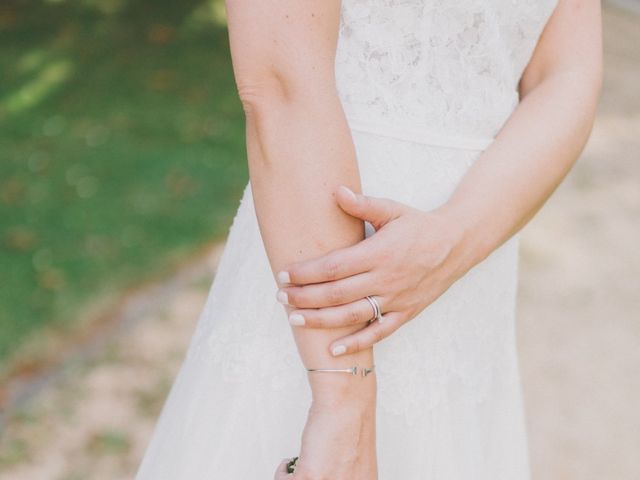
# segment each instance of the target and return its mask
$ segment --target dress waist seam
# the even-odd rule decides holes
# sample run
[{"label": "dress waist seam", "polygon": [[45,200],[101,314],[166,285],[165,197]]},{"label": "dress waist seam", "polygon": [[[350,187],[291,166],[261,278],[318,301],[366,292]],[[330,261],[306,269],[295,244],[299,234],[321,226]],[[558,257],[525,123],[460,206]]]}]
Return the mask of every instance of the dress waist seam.
[{"label": "dress waist seam", "polygon": [[472,136],[460,135],[453,135],[432,130],[428,127],[384,124],[358,118],[347,116],[348,123],[352,131],[356,131],[390,137],[412,142],[435,146],[469,150],[484,150],[494,141],[493,137]]}]

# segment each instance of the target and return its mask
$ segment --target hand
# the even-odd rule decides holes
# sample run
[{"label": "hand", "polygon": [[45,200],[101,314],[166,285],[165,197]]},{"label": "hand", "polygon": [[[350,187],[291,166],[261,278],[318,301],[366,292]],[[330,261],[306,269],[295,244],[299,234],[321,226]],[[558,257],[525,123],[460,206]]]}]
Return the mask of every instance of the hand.
[{"label": "hand", "polygon": [[[356,194],[341,185],[336,194],[338,205],[348,214],[371,223],[376,232],[355,245],[330,252],[318,258],[290,264],[277,275],[281,293],[286,292],[286,303],[293,307],[288,319],[294,325],[311,328],[331,328],[368,322],[373,316],[372,307],[364,297],[368,295],[375,296],[383,313],[381,321],[375,321],[354,333],[335,340],[329,347],[334,355],[354,353],[367,348],[385,338],[417,315],[435,300],[478,261],[479,249],[469,248],[462,226],[446,213],[446,206],[430,211],[424,211],[392,200]],[[280,292],[278,298],[285,298]]]},{"label": "hand", "polygon": [[294,474],[288,474],[285,467],[290,459],[283,459],[274,475],[274,480],[312,480],[320,478],[330,478],[334,480],[377,480],[377,471],[375,445],[375,403],[361,398],[355,401],[345,400],[332,402],[314,401],[310,408],[302,439],[302,447]]}]

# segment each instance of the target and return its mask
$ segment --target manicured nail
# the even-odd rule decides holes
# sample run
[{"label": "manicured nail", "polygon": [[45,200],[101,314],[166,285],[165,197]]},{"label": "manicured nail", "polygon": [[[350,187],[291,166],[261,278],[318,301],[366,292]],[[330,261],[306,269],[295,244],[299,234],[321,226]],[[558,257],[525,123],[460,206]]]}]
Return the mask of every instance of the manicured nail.
[{"label": "manicured nail", "polygon": [[283,304],[288,304],[288,296],[286,292],[282,290],[278,290],[276,297],[278,301],[279,302]]},{"label": "manicured nail", "polygon": [[355,194],[352,190],[347,187],[343,185],[341,185],[341,189],[342,188],[351,196],[353,200],[356,200],[357,198]]},{"label": "manicured nail", "polygon": [[290,314],[288,318],[291,325],[297,326],[301,326],[305,324],[305,318],[300,314]]},{"label": "manicured nail", "polygon": [[338,345],[334,347],[333,346],[332,353],[335,357],[336,356],[343,354],[346,352],[346,346],[342,345]]},{"label": "manicured nail", "polygon": [[290,276],[288,272],[286,271],[281,271],[277,273],[277,280],[279,284],[288,283],[290,283]]}]

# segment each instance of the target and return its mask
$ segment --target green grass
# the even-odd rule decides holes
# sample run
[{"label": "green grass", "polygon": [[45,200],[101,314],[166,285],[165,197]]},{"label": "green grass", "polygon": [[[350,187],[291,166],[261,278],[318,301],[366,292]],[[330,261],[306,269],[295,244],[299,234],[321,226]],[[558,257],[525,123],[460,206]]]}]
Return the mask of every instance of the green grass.
[{"label": "green grass", "polygon": [[69,0],[29,1],[10,0],[0,6],[0,294],[0,362],[28,337],[44,325],[69,325],[86,303],[106,292],[117,292],[162,272],[200,246],[226,234],[247,178],[242,113],[235,89],[228,49],[228,39],[220,2],[184,1]]}]

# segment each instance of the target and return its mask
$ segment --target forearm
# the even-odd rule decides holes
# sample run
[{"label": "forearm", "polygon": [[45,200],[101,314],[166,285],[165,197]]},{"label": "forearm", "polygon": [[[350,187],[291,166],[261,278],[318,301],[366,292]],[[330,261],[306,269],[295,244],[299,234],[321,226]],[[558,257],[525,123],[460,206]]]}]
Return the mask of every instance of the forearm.
[{"label": "forearm", "polygon": [[567,174],[583,149],[591,131],[601,86],[596,74],[590,77],[577,70],[551,75],[544,79],[524,97],[489,148],[483,152],[466,174],[449,200],[442,209],[465,230],[463,237],[467,239],[471,254],[470,263],[474,264],[483,259],[523,227],[541,207]]},{"label": "forearm", "polygon": [[[322,255],[331,250],[356,243],[364,237],[364,223],[344,213],[333,199],[333,191],[341,183],[360,191],[359,175],[353,143],[337,92],[334,69],[341,7],[341,0],[226,0],[232,58],[237,87],[246,115],[248,165],[255,209],[263,242],[274,276],[289,263]],[[309,329],[293,326],[293,333],[304,366],[311,368],[329,368],[372,364],[372,350],[356,355],[334,357],[329,350],[330,342],[358,327],[338,329]],[[338,393],[343,387],[347,394],[359,395],[357,389],[376,382],[370,375],[367,380],[335,374],[309,374],[314,395],[324,389],[330,393]],[[285,305],[287,314],[293,309]]]},{"label": "forearm", "polygon": [[[272,100],[250,108],[247,114],[247,144],[250,178],[257,216],[264,244],[274,275],[289,263],[319,256],[332,250],[357,243],[365,236],[363,222],[347,215],[337,206],[332,193],[338,185],[343,184],[360,192],[360,182],[353,142],[337,94],[330,89],[312,92],[302,98]],[[330,329],[313,329],[293,327],[294,336],[303,364],[309,368],[345,367],[355,365],[368,366],[373,363],[372,349],[336,358],[330,354],[329,343],[361,326]],[[348,387],[349,392],[358,395],[355,385],[373,382],[340,374],[319,374],[310,374],[312,388],[333,390]],[[285,305],[287,314],[293,309]]]},{"label": "forearm", "polygon": [[602,86],[602,34],[600,1],[595,0],[560,0],[544,29],[518,85],[521,101],[496,137],[495,141],[483,152],[466,174],[449,200],[442,209],[462,231],[463,244],[460,249],[467,257],[462,263],[464,267],[470,267],[487,256],[523,227],[541,207],[567,174],[583,149],[591,131]]}]

